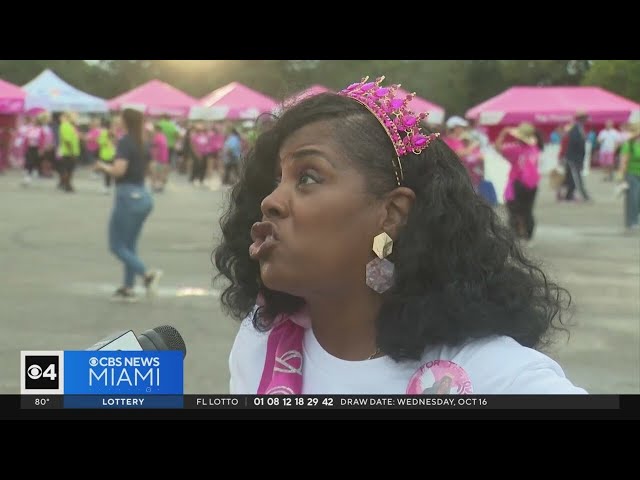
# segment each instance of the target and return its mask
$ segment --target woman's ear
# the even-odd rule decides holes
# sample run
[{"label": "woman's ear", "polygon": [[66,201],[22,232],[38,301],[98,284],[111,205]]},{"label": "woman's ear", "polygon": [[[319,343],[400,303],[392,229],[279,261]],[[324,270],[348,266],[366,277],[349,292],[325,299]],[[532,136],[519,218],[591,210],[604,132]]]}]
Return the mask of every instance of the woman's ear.
[{"label": "woman's ear", "polygon": [[411,209],[415,201],[415,191],[406,187],[398,187],[388,194],[385,203],[385,215],[381,227],[391,238],[395,240],[400,230],[406,223]]}]

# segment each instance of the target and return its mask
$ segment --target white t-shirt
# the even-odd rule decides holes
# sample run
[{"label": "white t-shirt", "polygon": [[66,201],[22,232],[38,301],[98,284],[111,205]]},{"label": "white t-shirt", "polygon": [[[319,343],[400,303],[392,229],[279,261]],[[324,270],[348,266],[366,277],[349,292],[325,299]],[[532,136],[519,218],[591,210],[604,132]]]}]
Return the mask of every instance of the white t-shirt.
[{"label": "white t-shirt", "polygon": [[598,135],[597,139],[600,144],[600,151],[610,153],[615,152],[617,145],[622,139],[621,134],[617,130],[612,128],[613,129],[605,129],[601,131]]},{"label": "white t-shirt", "polygon": [[[334,357],[323,349],[310,328],[305,331],[303,346],[303,394],[383,394],[434,393],[443,382],[447,393],[488,394],[587,394],[584,389],[574,386],[566,377],[561,367],[549,357],[535,350],[522,346],[510,337],[499,336],[473,341],[458,347],[440,347],[425,352],[421,361],[397,363],[388,357],[383,357],[361,361],[347,361]],[[261,378],[266,354],[268,333],[257,332],[248,319],[242,322],[229,356],[230,394],[256,394]]]}]

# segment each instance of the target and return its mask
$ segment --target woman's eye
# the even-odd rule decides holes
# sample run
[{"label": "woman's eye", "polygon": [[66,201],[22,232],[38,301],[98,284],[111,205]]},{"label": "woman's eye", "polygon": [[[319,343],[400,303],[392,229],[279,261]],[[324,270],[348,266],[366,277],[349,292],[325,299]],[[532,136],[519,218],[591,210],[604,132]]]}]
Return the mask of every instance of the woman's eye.
[{"label": "woman's eye", "polygon": [[[309,185],[321,183],[321,179],[317,175],[312,173],[307,172],[305,173],[301,173],[298,179],[298,185]],[[274,180],[274,189],[278,187],[283,181],[281,175]]]},{"label": "woman's eye", "polygon": [[300,176],[299,183],[302,185],[307,185],[319,182],[312,176],[306,173]]}]

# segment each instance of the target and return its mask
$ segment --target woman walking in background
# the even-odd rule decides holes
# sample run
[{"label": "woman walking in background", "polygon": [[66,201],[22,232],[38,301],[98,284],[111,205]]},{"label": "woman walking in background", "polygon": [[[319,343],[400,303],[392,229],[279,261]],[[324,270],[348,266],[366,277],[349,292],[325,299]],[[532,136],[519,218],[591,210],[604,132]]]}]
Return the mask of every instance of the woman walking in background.
[{"label": "woman walking in background", "polygon": [[506,128],[501,131],[495,143],[495,147],[507,160],[511,166],[504,196],[509,214],[509,223],[518,238],[525,241],[530,241],[533,236],[535,221],[533,214],[533,209],[540,177],[538,164],[540,153],[539,141],[534,126],[524,122],[515,128]]},{"label": "woman walking in background", "polygon": [[124,284],[114,292],[113,300],[137,301],[133,290],[136,276],[141,276],[148,295],[154,293],[162,273],[158,270],[147,270],[137,253],[137,242],[144,223],[153,209],[153,199],[145,185],[145,175],[149,160],[149,153],[145,146],[143,127],[143,114],[132,109],[124,109],[122,116],[126,133],[118,143],[116,155],[111,165],[98,161],[94,168],[107,173],[115,179],[116,189],[115,199],[109,226],[109,243],[111,252],[124,264]]}]

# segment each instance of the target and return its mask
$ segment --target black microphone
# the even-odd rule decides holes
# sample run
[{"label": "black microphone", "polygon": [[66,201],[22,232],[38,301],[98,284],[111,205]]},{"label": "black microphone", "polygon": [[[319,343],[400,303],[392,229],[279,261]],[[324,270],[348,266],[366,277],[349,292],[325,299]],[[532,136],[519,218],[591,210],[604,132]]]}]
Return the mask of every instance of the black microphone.
[{"label": "black microphone", "polygon": [[167,325],[163,325],[143,332],[138,336],[131,330],[119,332],[109,336],[86,349],[86,350],[111,351],[121,350],[126,351],[148,351],[175,350],[183,352],[183,358],[186,357],[186,346],[184,341],[179,332],[174,327]]}]

